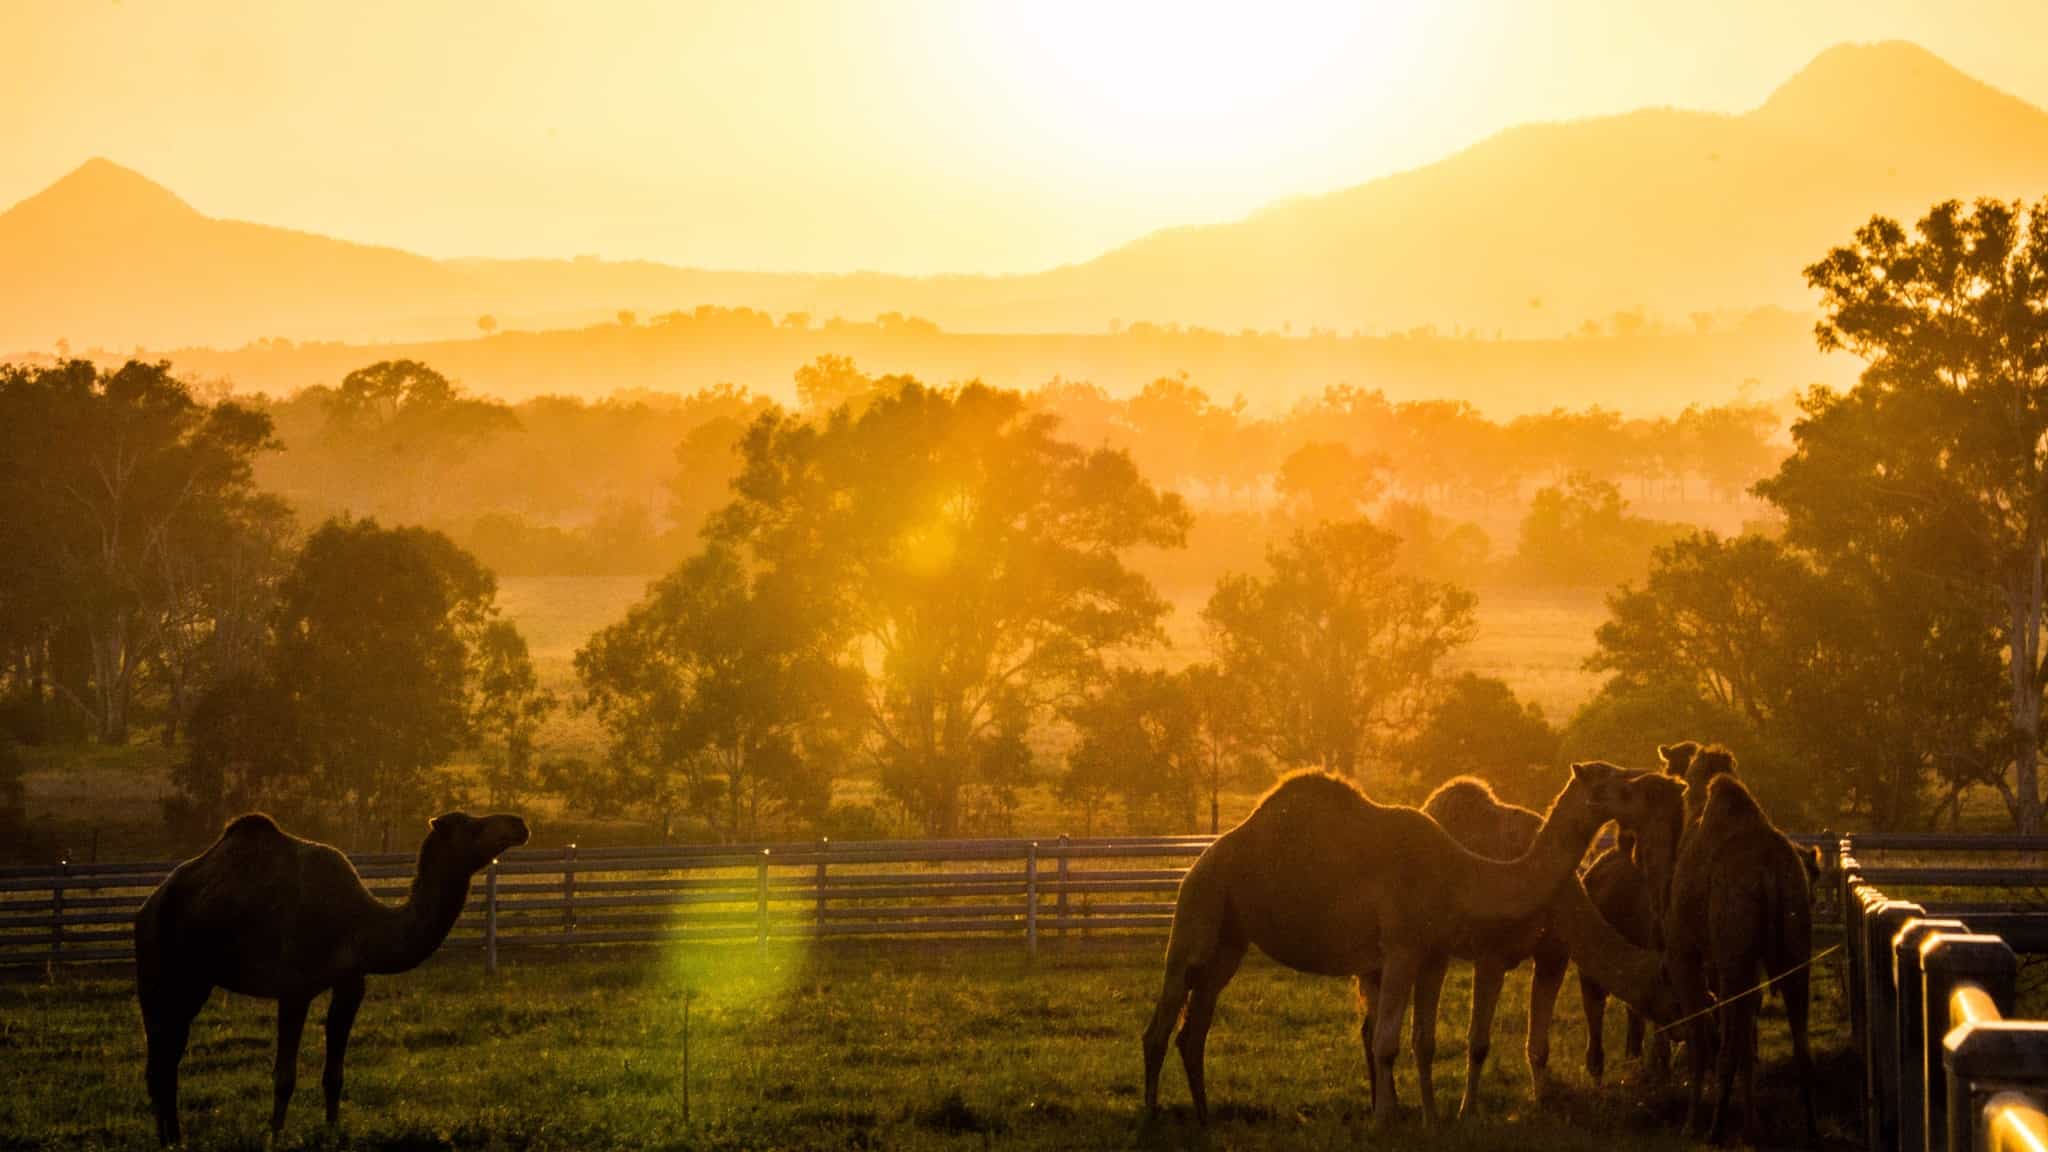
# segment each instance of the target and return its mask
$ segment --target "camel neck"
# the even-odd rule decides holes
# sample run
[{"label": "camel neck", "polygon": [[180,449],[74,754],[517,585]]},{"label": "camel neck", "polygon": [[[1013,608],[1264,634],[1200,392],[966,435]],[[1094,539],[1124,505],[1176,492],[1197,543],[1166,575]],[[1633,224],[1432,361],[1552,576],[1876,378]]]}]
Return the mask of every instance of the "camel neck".
[{"label": "camel neck", "polygon": [[1559,886],[1552,905],[1554,912],[1553,928],[1564,938],[1573,960],[1585,974],[1635,1008],[1653,1015],[1651,1007],[1659,1003],[1663,957],[1661,951],[1639,948],[1614,928],[1592,903],[1581,881],[1575,877]]},{"label": "camel neck", "polygon": [[408,899],[400,907],[387,907],[366,944],[366,968],[375,975],[407,971],[419,965],[442,944],[467,901],[470,875],[432,863],[422,851]]},{"label": "camel neck", "polygon": [[1547,815],[1530,849],[1516,860],[1499,861],[1464,852],[1468,883],[1458,885],[1462,911],[1469,916],[1486,919],[1519,919],[1540,912],[1551,900],[1561,883],[1573,875],[1597,829],[1597,823],[1575,802],[1569,798],[1560,800]]}]

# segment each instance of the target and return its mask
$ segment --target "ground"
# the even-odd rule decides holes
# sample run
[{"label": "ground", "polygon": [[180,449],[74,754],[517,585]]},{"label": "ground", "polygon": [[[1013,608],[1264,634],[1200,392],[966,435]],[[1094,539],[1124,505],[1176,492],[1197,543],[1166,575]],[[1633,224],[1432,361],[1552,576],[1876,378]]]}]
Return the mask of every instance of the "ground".
[{"label": "ground", "polygon": [[[1161,1122],[1142,1121],[1139,1035],[1157,989],[1160,939],[1048,946],[1035,964],[1014,944],[793,946],[764,956],[752,946],[589,950],[577,956],[516,955],[492,978],[474,954],[445,954],[411,975],[374,979],[351,1048],[340,1141],[320,1124],[318,1004],[310,1023],[284,1148],[915,1148],[1415,1148],[1550,1150],[1695,1147],[1676,1131],[1677,1094],[1586,1082],[1575,981],[1561,1003],[1552,1063],[1566,1086],[1551,1105],[1532,1105],[1521,1047],[1527,969],[1511,978],[1501,1009],[1482,1118],[1426,1134],[1411,1114],[1377,1135],[1369,1127],[1353,997],[1343,982],[1291,973],[1255,957],[1225,993],[1209,1046],[1209,1089],[1216,1118],[1206,1140],[1191,1125],[1177,1059],[1169,1057]],[[79,969],[0,977],[0,1148],[149,1148],[139,1020],[125,969]],[[262,1148],[267,1124],[274,1009],[269,1003],[217,994],[197,1023],[184,1079],[186,1135],[194,1148]],[[1832,974],[1816,982],[1815,1035],[1826,1074],[1822,1117],[1830,1148],[1851,1146],[1853,1079],[1838,1051],[1843,1031]],[[1437,1071],[1440,1106],[1456,1109],[1470,969],[1456,965],[1446,994]],[[1792,1132],[1782,1020],[1773,1013],[1763,1024],[1770,1130]],[[1405,1103],[1416,1100],[1411,1059],[1404,1051],[1399,1085]],[[1609,1012],[1610,1060],[1619,1063],[1620,1013]],[[689,1004],[688,1107],[684,1087],[684,1004]]]}]

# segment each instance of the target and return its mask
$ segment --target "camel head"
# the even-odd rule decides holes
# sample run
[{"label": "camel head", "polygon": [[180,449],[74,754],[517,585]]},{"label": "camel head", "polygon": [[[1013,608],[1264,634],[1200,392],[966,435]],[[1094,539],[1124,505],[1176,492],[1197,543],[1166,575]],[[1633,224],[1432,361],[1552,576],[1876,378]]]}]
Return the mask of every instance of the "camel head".
[{"label": "camel head", "polygon": [[1717,776],[1736,774],[1736,761],[1732,752],[1723,745],[1716,744],[1703,747],[1693,756],[1684,776],[1686,786],[1685,811],[1688,823],[1698,820],[1708,802],[1709,785]]},{"label": "camel head", "polygon": [[1659,772],[1647,770],[1634,775],[1630,783],[1632,814],[1618,817],[1623,839],[1632,842],[1632,857],[1650,884],[1653,904],[1660,918],[1664,912],[1684,830],[1686,788],[1680,780]]},{"label": "camel head", "polygon": [[1666,774],[1676,778],[1683,779],[1692,760],[1701,747],[1697,741],[1685,740],[1669,745],[1659,745],[1657,750]]},{"label": "camel head", "polygon": [[1552,804],[1552,815],[1566,818],[1583,827],[1587,840],[1606,822],[1635,815],[1641,803],[1632,787],[1634,775],[1604,760],[1572,763],[1567,785]]},{"label": "camel head", "polygon": [[494,814],[479,817],[460,812],[451,812],[433,818],[430,822],[430,831],[421,853],[422,860],[440,862],[470,875],[484,868],[506,850],[527,843],[529,836],[527,825],[520,816],[508,814]]}]

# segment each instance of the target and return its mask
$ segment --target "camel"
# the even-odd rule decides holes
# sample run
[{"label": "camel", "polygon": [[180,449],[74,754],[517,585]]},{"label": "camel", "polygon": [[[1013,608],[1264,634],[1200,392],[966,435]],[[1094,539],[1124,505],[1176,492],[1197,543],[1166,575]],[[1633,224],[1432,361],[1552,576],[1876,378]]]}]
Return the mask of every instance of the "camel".
[{"label": "camel", "polygon": [[421,848],[409,899],[401,906],[388,906],[369,893],[346,856],[333,847],[288,835],[267,815],[251,814],[234,819],[206,852],[179,865],[147,899],[135,919],[137,982],[147,1042],[146,1083],[163,1145],[179,1141],[178,1071],[193,1020],[214,988],[279,1002],[271,1130],[281,1131],[295,1082],[297,1051],[310,1000],[330,989],[323,1085],[328,1125],[338,1122],[344,1053],[368,975],[412,970],[438,949],[465,905],[472,876],[503,852],[528,840],[527,826],[518,816],[451,813],[434,818]]},{"label": "camel", "polygon": [[[1632,939],[1616,931],[1595,905],[1588,907],[1588,889],[1574,883],[1561,888],[1557,901],[1524,920],[1486,922],[1458,941],[1453,954],[1474,964],[1466,1078],[1459,1111],[1461,1117],[1476,1111],[1483,1068],[1489,1052],[1492,1017],[1506,973],[1530,958],[1534,962],[1525,1050],[1536,1095],[1543,1096],[1548,1080],[1549,1036],[1552,1015],[1569,960],[1578,960],[1583,986],[1593,972],[1623,992],[1623,1000],[1646,1007],[1663,1020],[1676,1017],[1675,998],[1662,977],[1662,954],[1651,941]],[[1527,851],[1543,820],[1533,811],[1501,801],[1483,780],[1459,776],[1438,787],[1422,808],[1462,845],[1483,856],[1509,860]],[[1652,773],[1635,773],[1645,815],[1630,826],[1675,851],[1683,789],[1674,780]],[[1424,967],[1425,976],[1440,983],[1445,969],[1436,963]]]},{"label": "camel", "polygon": [[1419,980],[1423,969],[1478,922],[1525,919],[1550,903],[1575,870],[1595,832],[1610,818],[1636,816],[1642,800],[1631,779],[1608,765],[1575,765],[1528,852],[1511,861],[1491,860],[1464,848],[1416,808],[1376,804],[1341,778],[1317,772],[1295,773],[1274,787],[1247,818],[1204,851],[1179,885],[1161,992],[1144,1037],[1146,1111],[1157,1114],[1159,1077],[1174,1028],[1198,1124],[1208,1120],[1202,1054],[1217,1000],[1251,945],[1297,971],[1358,979],[1379,974],[1361,1036],[1367,1050],[1375,1124],[1386,1122],[1396,1107],[1392,1077],[1403,1015],[1415,995],[1418,1068],[1428,1069],[1434,1046],[1435,983]]},{"label": "camel", "polygon": [[[1622,832],[1614,846],[1599,854],[1582,879],[1587,893],[1604,920],[1634,947],[1662,950],[1662,935],[1659,890],[1638,858],[1642,853],[1633,834]],[[1589,1077],[1597,1083],[1603,1078],[1605,1066],[1604,1022],[1608,989],[1582,965],[1579,977],[1581,1000],[1587,1027],[1585,1062]],[[1632,1006],[1628,1007],[1624,1055],[1633,1060],[1643,1056],[1647,1017]],[[1648,1070],[1654,1076],[1661,1076],[1669,1066],[1669,1044],[1661,1034],[1651,1039]]]},{"label": "camel", "polygon": [[1699,759],[1692,765],[1706,793],[1697,825],[1689,829],[1674,880],[1671,908],[1687,913],[1667,918],[1667,949],[1687,1014],[1704,1012],[1718,1000],[1718,1036],[1710,1031],[1708,1014],[1693,1019],[1689,1040],[1691,1075],[1687,1127],[1697,1132],[1709,1047],[1715,1046],[1718,1092],[1709,1139],[1720,1142],[1736,1077],[1743,1081],[1746,1141],[1757,1144],[1759,1120],[1754,1091],[1759,974],[1774,983],[1785,1010],[1810,1146],[1818,1143],[1813,1070],[1807,1035],[1812,924],[1810,893],[1811,854],[1800,851],[1770,821],[1741,780],[1732,773],[1732,757],[1726,757],[1727,771],[1700,772]]}]

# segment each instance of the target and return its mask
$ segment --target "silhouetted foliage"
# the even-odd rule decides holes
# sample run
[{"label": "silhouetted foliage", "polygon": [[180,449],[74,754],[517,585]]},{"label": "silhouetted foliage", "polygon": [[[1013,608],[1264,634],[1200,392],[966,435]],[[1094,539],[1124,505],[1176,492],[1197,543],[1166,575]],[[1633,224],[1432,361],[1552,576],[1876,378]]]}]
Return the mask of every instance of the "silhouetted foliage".
[{"label": "silhouetted foliage", "polygon": [[653,818],[668,837],[679,815],[695,816],[723,837],[756,838],[766,826],[791,830],[824,815],[832,778],[841,772],[862,724],[859,670],[843,660],[836,602],[808,597],[805,583],[748,572],[734,549],[716,544],[654,584],[622,621],[599,632],[576,654],[576,667],[585,692],[582,704],[594,711],[609,737],[610,792]]},{"label": "silhouetted foliage", "polygon": [[[240,610],[218,571],[249,537],[273,533],[274,506],[256,497],[251,460],[271,444],[271,421],[261,413],[230,402],[207,405],[170,374],[169,364],[132,361],[109,373],[76,359],[47,368],[0,368],[0,541],[0,640],[9,648],[3,674],[11,695],[30,697],[30,712],[40,712],[52,690],[88,715],[96,738],[113,745],[127,741],[133,693],[147,663],[163,656],[168,631],[189,647],[218,619]],[[70,630],[89,661],[84,683],[49,674]],[[182,658],[166,663],[179,669],[181,690],[190,666]]]},{"label": "silhouetted foliage", "polygon": [[822,426],[769,412],[749,430],[734,503],[719,515],[710,533],[738,548],[797,595],[834,607],[844,644],[873,670],[865,716],[884,785],[920,826],[944,836],[960,831],[990,762],[1012,765],[1016,757],[986,743],[1083,689],[1110,650],[1156,641],[1166,605],[1122,557],[1140,545],[1173,546],[1182,541],[1188,517],[1179,499],[1153,490],[1122,451],[1083,449],[1056,437],[1056,420],[1030,410],[1019,395],[974,384],[939,391],[905,379],[886,379],[878,396],[857,415],[844,407]]},{"label": "silhouetted foliage", "polygon": [[[2043,633],[2048,624],[2048,457],[2040,448],[2048,433],[2048,200],[2031,207],[1985,200],[1968,209],[1953,201],[1937,205],[1912,230],[1878,216],[1806,273],[1822,296],[1821,347],[1848,351],[1867,362],[1859,384],[1844,394],[1816,388],[1803,399],[1791,457],[1759,490],[1785,512],[1787,541],[1812,552],[1824,566],[1849,568],[1864,578],[1901,582],[1904,597],[1935,596],[1962,610],[1960,646],[1987,629],[2005,649],[2007,747],[1983,776],[2000,792],[2020,832],[2041,830],[2043,802],[2037,768],[2042,743]],[[1920,691],[1908,687],[1897,704]]]},{"label": "silhouetted foliage", "polygon": [[1231,575],[1220,582],[1202,614],[1217,663],[1246,702],[1249,732],[1273,758],[1285,764],[1318,766],[1353,778],[1416,720],[1440,659],[1472,637],[1475,597],[1462,587],[1399,575],[1394,571],[1399,539],[1368,522],[1359,519],[1301,530],[1267,554],[1267,575]]},{"label": "silhouetted foliage", "polygon": [[1394,762],[1409,777],[1407,792],[1418,803],[1431,789],[1454,776],[1468,773],[1488,780],[1504,800],[1541,810],[1555,793],[1560,737],[1537,705],[1517,700],[1510,686],[1502,680],[1466,672],[1442,681],[1431,695],[1427,713],[1413,735],[1395,744]]}]

